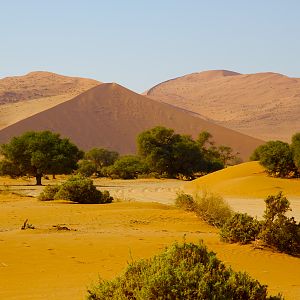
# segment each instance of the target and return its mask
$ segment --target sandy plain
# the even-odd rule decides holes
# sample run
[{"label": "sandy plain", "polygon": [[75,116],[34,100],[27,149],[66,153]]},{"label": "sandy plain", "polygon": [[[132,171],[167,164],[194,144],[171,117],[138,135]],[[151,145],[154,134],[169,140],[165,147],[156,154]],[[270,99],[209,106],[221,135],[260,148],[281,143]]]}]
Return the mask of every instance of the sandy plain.
[{"label": "sandy plain", "polygon": [[[95,180],[96,185],[101,189],[107,189],[122,202],[104,205],[82,205],[59,201],[42,202],[33,197],[25,196],[38,194],[42,188],[32,186],[33,180],[21,180],[15,181],[8,178],[0,178],[0,299],[84,299],[88,287],[100,277],[106,279],[112,278],[121,272],[130,261],[140,258],[146,258],[158,253],[176,240],[180,242],[185,235],[187,241],[197,242],[201,238],[210,249],[217,253],[218,257],[235,270],[246,271],[252,276],[268,286],[271,293],[282,292],[287,299],[300,299],[300,259],[268,250],[256,249],[252,246],[231,245],[220,242],[216,228],[209,226],[197,218],[194,214],[181,211],[171,205],[178,191],[184,186],[185,182],[174,180],[161,180],[143,179],[135,181],[109,180]],[[22,223],[28,218],[35,229],[21,230]],[[59,176],[57,180],[44,181],[44,184],[51,184],[64,179]],[[67,226],[71,230],[57,230],[58,226]],[[13,194],[14,191],[23,195]]]}]

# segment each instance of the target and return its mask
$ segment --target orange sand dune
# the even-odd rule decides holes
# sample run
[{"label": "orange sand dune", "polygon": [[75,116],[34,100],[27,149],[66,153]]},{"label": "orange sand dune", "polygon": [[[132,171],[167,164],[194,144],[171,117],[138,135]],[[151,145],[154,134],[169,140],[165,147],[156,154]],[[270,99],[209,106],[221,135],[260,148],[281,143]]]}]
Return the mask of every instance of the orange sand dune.
[{"label": "orange sand dune", "polygon": [[157,99],[200,114],[204,118],[211,120],[221,125],[265,140],[274,139],[282,139],[288,141],[293,133],[300,131],[300,78],[292,78],[279,74],[270,72],[253,74],[240,74],[235,72],[220,70],[190,74],[163,82],[148,90],[146,94],[153,99]]},{"label": "orange sand dune", "polygon": [[196,193],[204,190],[208,190],[221,195],[227,200],[234,210],[244,212],[250,213],[251,215],[261,217],[265,208],[265,204],[263,200],[269,195],[275,195],[281,190],[290,201],[292,210],[289,215],[294,217],[300,221],[300,179],[284,179],[271,177],[267,175],[264,168],[257,162],[253,161],[230,167],[207,175],[186,184],[185,183],[184,190],[191,193]]},{"label": "orange sand dune", "polygon": [[68,137],[83,149],[87,149],[98,146],[114,149],[122,153],[132,153],[136,151],[136,137],[142,131],[158,125],[166,126],[172,128],[177,132],[191,135],[195,137],[203,130],[207,130],[212,133],[217,144],[227,144],[240,153],[243,159],[247,159],[252,152],[262,141],[236,132],[222,127],[202,119],[198,116],[189,112],[161,102],[149,99],[133,92],[119,85],[113,83],[109,84],[103,84],[91,89],[69,101],[65,102],[10,126],[0,131],[0,143],[6,142],[13,136],[18,135],[28,130],[50,130],[61,133],[64,136]]},{"label": "orange sand dune", "polygon": [[48,72],[32,72],[24,76],[8,77],[0,80],[0,129],[6,127],[35,114],[50,108],[58,104],[69,100],[87,90],[101,83],[97,81],[90,79],[64,76]]}]

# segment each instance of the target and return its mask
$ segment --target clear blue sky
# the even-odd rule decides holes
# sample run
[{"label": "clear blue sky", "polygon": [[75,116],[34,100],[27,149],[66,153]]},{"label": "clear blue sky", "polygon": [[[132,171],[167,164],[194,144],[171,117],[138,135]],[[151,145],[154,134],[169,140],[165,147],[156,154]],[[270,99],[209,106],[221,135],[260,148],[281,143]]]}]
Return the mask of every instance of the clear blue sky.
[{"label": "clear blue sky", "polygon": [[300,77],[300,1],[294,0],[139,0],[19,0],[0,0],[0,77],[23,74],[35,70],[45,70],[70,75],[94,78],[104,82],[117,82],[135,91],[141,92],[159,82],[189,73],[213,69],[227,69],[243,73],[270,71],[278,72],[291,76]]}]

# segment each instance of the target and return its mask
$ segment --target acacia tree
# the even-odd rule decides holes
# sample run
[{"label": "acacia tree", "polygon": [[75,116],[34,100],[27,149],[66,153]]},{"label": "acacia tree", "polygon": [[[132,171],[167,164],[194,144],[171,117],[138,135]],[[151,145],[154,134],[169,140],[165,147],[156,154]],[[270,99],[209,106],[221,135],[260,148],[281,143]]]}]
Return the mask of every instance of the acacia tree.
[{"label": "acacia tree", "polygon": [[38,132],[30,131],[20,136],[12,138],[9,143],[1,145],[0,151],[4,158],[0,163],[0,174],[5,175],[9,175],[13,177],[28,175],[36,177],[36,185],[42,185],[41,181],[43,174],[65,174],[69,173],[76,168],[78,160],[83,157],[83,152],[80,150],[66,138],[60,138],[60,135],[47,131]]},{"label": "acacia tree", "polygon": [[143,132],[138,137],[138,152],[145,160],[151,170],[160,174],[165,174],[169,177],[175,177],[181,174],[181,175],[189,177],[193,175],[193,173],[200,170],[203,160],[203,156],[201,151],[197,144],[191,137],[177,134],[175,134],[174,130],[159,126]]}]

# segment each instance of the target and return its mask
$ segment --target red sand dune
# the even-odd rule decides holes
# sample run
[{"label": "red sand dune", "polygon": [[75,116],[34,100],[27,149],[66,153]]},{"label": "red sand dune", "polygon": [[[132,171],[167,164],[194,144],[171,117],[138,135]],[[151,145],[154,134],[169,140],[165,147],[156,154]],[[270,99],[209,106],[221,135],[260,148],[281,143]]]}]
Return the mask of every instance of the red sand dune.
[{"label": "red sand dune", "polygon": [[197,115],[165,103],[149,99],[141,95],[135,93],[115,83],[102,84],[91,89],[70,100],[5,128],[0,131],[0,143],[6,142],[12,137],[29,130],[49,130],[61,133],[62,136],[68,137],[80,147],[86,150],[96,146],[100,147],[104,147],[116,150],[122,153],[134,153],[136,150],[136,136],[142,131],[158,125],[166,126],[174,129],[179,133],[189,134],[195,137],[203,130],[209,131],[214,137],[217,144],[225,144],[230,146],[240,153],[243,159],[247,159],[252,152],[262,141],[233,131],[204,120],[198,117]]},{"label": "red sand dune", "polygon": [[213,121],[218,124],[264,140],[275,139],[290,140],[291,135],[300,130],[300,79],[287,77],[281,74],[273,73],[241,74],[234,72],[222,70],[217,70],[191,74],[166,81],[155,86],[146,92],[147,96],[200,114],[204,118]]}]

